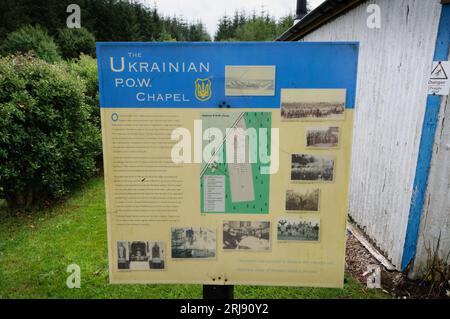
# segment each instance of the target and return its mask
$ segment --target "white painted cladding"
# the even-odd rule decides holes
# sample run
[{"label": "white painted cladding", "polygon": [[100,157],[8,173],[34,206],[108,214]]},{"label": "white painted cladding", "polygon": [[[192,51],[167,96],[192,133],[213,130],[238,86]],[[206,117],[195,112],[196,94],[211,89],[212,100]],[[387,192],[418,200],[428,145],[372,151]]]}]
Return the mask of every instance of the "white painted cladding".
[{"label": "white painted cladding", "polygon": [[[427,95],[427,81],[432,63],[441,9],[440,0],[378,0],[366,2],[318,29],[305,37],[303,41],[360,41],[360,49],[354,130],[349,213],[352,218],[387,256],[398,269],[400,269],[420,140]],[[366,12],[368,4],[377,4],[381,9],[381,29],[369,29],[366,22],[370,14]]]},{"label": "white painted cladding", "polygon": [[419,237],[414,264],[413,270],[409,275],[414,278],[422,277],[423,271],[427,268],[430,257],[433,257],[436,252],[439,259],[449,262],[450,250],[450,122],[450,98],[443,96],[439,120],[439,124],[437,128],[433,150],[433,156],[430,168],[429,179],[425,202],[420,226]]}]

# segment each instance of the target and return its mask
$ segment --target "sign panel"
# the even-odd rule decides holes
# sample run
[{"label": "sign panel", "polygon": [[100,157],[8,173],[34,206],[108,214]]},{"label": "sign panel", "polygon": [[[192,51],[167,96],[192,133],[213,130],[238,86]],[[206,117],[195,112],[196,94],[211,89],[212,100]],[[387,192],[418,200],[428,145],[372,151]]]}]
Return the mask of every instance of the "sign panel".
[{"label": "sign panel", "polygon": [[450,92],[450,61],[433,61],[432,71],[428,83],[428,94],[433,95],[448,95]]},{"label": "sign panel", "polygon": [[337,287],[343,286],[349,172],[357,67],[358,47],[356,43],[264,43],[97,43],[106,194],[110,281],[114,283],[169,283],[236,284]]}]

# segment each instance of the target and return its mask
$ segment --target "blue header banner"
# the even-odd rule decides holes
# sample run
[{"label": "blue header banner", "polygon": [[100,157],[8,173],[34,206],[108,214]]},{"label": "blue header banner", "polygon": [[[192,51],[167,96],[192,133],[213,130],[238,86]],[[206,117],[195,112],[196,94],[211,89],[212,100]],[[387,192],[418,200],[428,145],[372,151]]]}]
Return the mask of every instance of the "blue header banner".
[{"label": "blue header banner", "polygon": [[[106,108],[216,108],[220,106],[235,108],[280,108],[280,89],[293,88],[306,89],[310,88],[347,89],[346,108],[353,108],[355,103],[358,53],[358,43],[348,42],[321,43],[289,42],[225,42],[219,43],[141,42],[106,42],[97,44],[97,54],[99,70],[100,106]],[[274,70],[274,83],[260,81],[258,85],[269,87],[263,95],[231,94],[227,92],[226,85],[234,85],[226,83],[226,68],[235,66],[270,67]],[[254,83],[246,84],[249,88]]]}]

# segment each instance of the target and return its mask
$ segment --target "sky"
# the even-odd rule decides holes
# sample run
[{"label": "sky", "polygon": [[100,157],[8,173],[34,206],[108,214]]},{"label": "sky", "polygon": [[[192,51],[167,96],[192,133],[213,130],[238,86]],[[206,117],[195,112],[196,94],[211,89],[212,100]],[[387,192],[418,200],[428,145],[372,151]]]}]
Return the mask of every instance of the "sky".
[{"label": "sky", "polygon": [[[296,7],[296,0],[140,0],[140,2],[152,7],[156,4],[160,13],[166,16],[174,16],[172,15],[183,16],[187,21],[194,22],[201,19],[210,35],[213,37],[217,29],[217,25],[219,18],[225,14],[231,15],[237,10],[239,11],[244,10],[250,13],[254,10],[259,13],[262,8],[271,15],[277,18],[291,13],[294,14]],[[315,8],[325,0],[308,0],[311,8]]]}]

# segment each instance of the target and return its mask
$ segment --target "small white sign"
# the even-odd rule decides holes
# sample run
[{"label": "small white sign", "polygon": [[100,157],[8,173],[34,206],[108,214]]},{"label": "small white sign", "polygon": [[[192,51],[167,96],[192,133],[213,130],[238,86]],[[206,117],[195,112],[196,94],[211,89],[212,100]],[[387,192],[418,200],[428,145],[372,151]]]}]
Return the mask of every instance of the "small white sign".
[{"label": "small white sign", "polygon": [[428,83],[428,94],[435,95],[449,95],[450,91],[450,78],[449,80],[450,72],[450,61],[434,61],[433,64],[432,71]]}]

